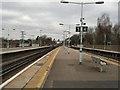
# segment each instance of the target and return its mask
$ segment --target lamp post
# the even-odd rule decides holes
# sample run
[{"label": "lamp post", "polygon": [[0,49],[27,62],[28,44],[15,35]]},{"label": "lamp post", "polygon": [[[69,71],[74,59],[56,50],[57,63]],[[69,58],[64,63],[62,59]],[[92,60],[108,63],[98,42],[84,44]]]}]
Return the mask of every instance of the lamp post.
[{"label": "lamp post", "polygon": [[68,45],[70,48],[70,24],[64,24],[60,23],[59,25],[65,25],[69,26],[69,31],[67,31],[69,34],[69,38]]},{"label": "lamp post", "polygon": [[82,43],[82,39],[83,27],[84,23],[83,22],[84,18],[83,17],[83,5],[86,4],[103,4],[104,2],[103,1],[97,2],[72,2],[64,1],[62,0],[61,3],[65,3],[68,4],[68,3],[75,4],[80,4],[81,6],[81,19],[80,17],[81,27],[79,35],[80,33],[80,53],[79,57],[80,55],[79,60],[79,64],[82,64],[82,47],[83,47]]},{"label": "lamp post", "polygon": [[[65,39],[67,38],[67,33],[71,33],[69,31],[63,31],[65,36]],[[66,41],[65,44],[67,44]],[[69,39],[69,41],[68,42],[71,40]],[[68,43],[68,44],[70,44]],[[70,38],[70,37],[69,37]],[[65,41],[65,40],[64,41]]]},{"label": "lamp post", "polygon": [[[65,46],[69,44],[66,43],[67,33],[69,33],[69,31],[63,31],[63,32],[64,37],[63,35],[64,39],[63,45]],[[68,48],[64,47],[64,48],[67,52],[69,55],[69,52]]]},{"label": "lamp post", "polygon": [[[7,33],[8,31],[7,38],[7,49],[11,48],[10,47],[9,38],[10,37],[9,28],[8,30]],[[5,30],[3,27],[2,30]],[[11,29],[14,30],[16,29]]]},{"label": "lamp post", "polygon": [[21,37],[22,39],[22,44],[21,42],[23,48],[24,46],[24,35],[26,35],[24,30],[21,31],[22,35]]},{"label": "lamp post", "polygon": [[[21,33],[25,31],[23,30],[20,31],[20,29],[16,28],[12,30],[19,30]],[[22,43],[20,39],[19,42],[19,46],[20,48],[20,43],[22,48]],[[22,38],[23,37],[24,39],[25,32],[23,36],[20,37]]]},{"label": "lamp post", "polygon": [[40,39],[42,31],[43,30],[40,30],[40,34],[39,41],[39,46],[41,46],[41,37]]},{"label": "lamp post", "polygon": [[65,48],[65,33],[63,31],[63,45]]},{"label": "lamp post", "polygon": [[70,35],[71,31],[70,33],[70,27],[76,25],[80,25],[78,24],[67,24],[59,23],[59,25],[64,25],[69,26],[69,31],[67,31],[69,35],[69,48],[70,46]]},{"label": "lamp post", "polygon": [[32,48],[34,45],[34,35],[31,35],[32,39]]}]

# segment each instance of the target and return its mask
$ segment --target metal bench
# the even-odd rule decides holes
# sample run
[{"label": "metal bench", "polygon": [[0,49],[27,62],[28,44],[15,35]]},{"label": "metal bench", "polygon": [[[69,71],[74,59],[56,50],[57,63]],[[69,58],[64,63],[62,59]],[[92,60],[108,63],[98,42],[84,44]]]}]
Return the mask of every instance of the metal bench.
[{"label": "metal bench", "polygon": [[91,57],[95,64],[95,69],[97,66],[100,70],[100,72],[101,72],[105,71],[103,69],[103,67],[107,65],[107,63],[101,60],[100,57],[93,55]]}]

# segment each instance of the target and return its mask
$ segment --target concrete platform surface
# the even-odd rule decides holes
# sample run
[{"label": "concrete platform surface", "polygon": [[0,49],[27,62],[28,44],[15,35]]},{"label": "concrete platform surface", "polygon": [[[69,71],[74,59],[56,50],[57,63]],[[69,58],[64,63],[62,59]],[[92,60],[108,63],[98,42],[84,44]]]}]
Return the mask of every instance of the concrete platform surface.
[{"label": "concrete platform surface", "polygon": [[40,47],[23,47],[11,48],[0,48],[0,54],[8,53],[15,52],[23,51],[28,50],[40,48],[49,47],[47,46],[44,46]]},{"label": "concrete platform surface", "polygon": [[[83,52],[83,61],[82,65],[79,65],[79,52],[78,50],[70,49],[69,47],[69,49],[62,47],[61,48],[54,62],[54,64],[51,70],[44,86],[44,88],[118,88],[118,66],[110,64],[105,67],[105,72],[100,72],[97,70],[99,69],[94,67],[94,64],[90,56]],[[68,55],[68,51],[70,52]]]}]

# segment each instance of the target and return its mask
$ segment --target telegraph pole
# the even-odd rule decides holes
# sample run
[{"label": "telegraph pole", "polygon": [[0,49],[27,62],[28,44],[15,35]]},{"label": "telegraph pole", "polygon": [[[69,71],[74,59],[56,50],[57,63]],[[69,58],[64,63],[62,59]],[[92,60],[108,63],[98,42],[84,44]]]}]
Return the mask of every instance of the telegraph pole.
[{"label": "telegraph pole", "polygon": [[21,42],[22,46],[23,48],[24,46],[24,36],[25,38],[24,34],[25,36],[25,31],[23,30],[21,31],[22,35],[21,37],[22,39],[22,44]]},{"label": "telegraph pole", "polygon": [[41,46],[41,42],[42,30],[40,30],[40,34],[39,41],[39,46]]}]

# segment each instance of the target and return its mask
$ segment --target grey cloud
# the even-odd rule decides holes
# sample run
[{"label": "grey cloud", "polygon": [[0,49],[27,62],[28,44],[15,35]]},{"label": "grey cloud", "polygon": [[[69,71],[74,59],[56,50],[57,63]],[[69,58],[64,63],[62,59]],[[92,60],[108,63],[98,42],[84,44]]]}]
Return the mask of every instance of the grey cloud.
[{"label": "grey cloud", "polygon": [[[80,15],[80,6],[78,5],[73,5],[69,4],[69,5],[62,4],[58,2],[29,2],[4,2],[2,5],[3,14],[2,18],[3,22],[3,27],[12,29],[13,28],[17,28],[21,30],[22,29],[26,30],[27,35],[26,38],[29,38],[31,34],[39,35],[39,31],[40,29],[43,30],[43,34],[44,33],[54,37],[52,38],[58,38],[62,39],[62,37],[61,36],[64,29],[68,29],[68,27],[66,26],[59,26],[59,23],[72,24],[79,23]],[[116,23],[117,19],[117,3],[110,2],[109,4],[107,3],[106,3],[103,5],[88,5],[84,6],[84,13],[85,21],[91,26],[95,26],[97,18],[101,16],[103,14],[101,13],[107,12],[110,16],[112,22],[115,23]],[[75,33],[74,28],[73,26],[71,29],[72,33]],[[17,36],[15,37],[10,36],[12,37],[10,38],[18,38]],[[9,26],[11,27],[8,27]],[[20,38],[20,35],[19,36]]]}]

